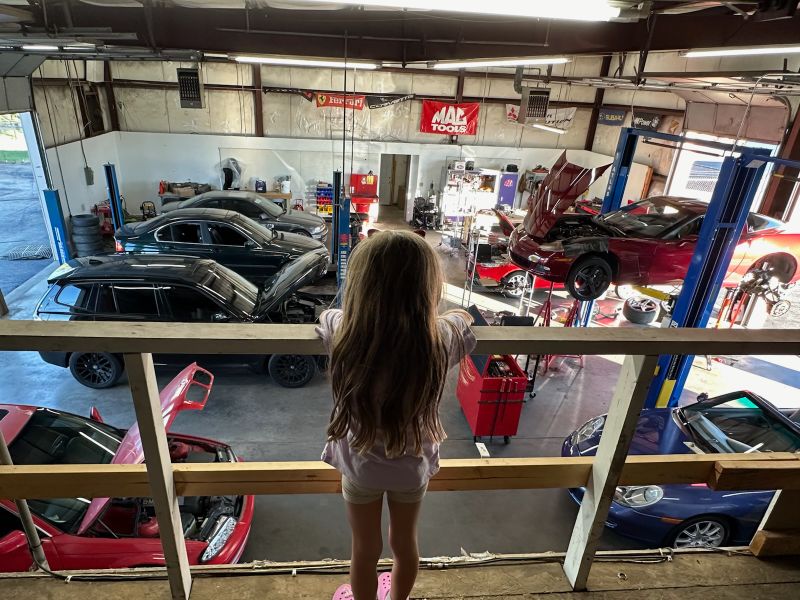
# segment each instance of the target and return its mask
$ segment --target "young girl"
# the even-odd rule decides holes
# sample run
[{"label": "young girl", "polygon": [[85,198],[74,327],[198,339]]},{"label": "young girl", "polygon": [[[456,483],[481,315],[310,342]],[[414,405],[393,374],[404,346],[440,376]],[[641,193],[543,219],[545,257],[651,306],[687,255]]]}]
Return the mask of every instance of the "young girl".
[{"label": "young girl", "polygon": [[[317,330],[329,353],[334,403],[322,459],[342,473],[342,489],[352,533],[351,584],[341,586],[334,595],[334,600],[375,600],[405,600],[413,588],[419,565],[416,524],[428,481],[439,470],[439,445],[445,438],[438,411],[447,372],[475,347],[475,339],[469,328],[471,317],[461,310],[438,316],[437,311],[444,279],[437,255],[422,237],[410,232],[380,232],[357,245],[349,262],[342,309],[322,312]],[[391,573],[377,577],[376,568],[382,552],[381,516],[384,493],[387,497],[390,521],[389,542],[395,562]]]}]

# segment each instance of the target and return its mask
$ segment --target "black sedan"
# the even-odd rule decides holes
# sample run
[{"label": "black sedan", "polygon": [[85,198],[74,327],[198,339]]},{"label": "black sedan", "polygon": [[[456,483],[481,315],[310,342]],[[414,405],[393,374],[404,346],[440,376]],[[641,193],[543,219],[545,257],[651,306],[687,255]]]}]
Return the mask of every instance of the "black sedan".
[{"label": "black sedan", "polygon": [[214,208],[235,211],[258,222],[268,228],[275,230],[309,236],[325,243],[328,236],[328,227],[325,221],[319,216],[301,211],[281,207],[272,201],[261,196],[255,192],[225,190],[207,192],[180,202],[164,205],[162,212],[170,212],[175,209],[198,208]]},{"label": "black sedan", "polygon": [[[36,309],[35,319],[49,321],[119,321],[211,323],[314,323],[320,312],[330,304],[332,296],[301,289],[319,280],[327,271],[327,255],[308,253],[288,264],[273,276],[261,290],[257,288],[236,273],[212,261],[181,256],[136,254],[118,254],[75,259],[59,267],[48,279],[50,286]],[[201,355],[155,354],[156,363],[185,365],[197,361],[204,365],[245,365],[256,371],[268,371],[276,383],[288,387],[299,387],[311,380],[318,368],[314,357],[295,355]],[[48,363],[69,368],[75,379],[87,387],[106,388],[114,385],[124,373],[123,355],[88,350],[80,352],[40,352],[41,357]]]},{"label": "black sedan", "polygon": [[310,252],[327,257],[327,250],[322,243],[301,235],[270,230],[237,212],[206,208],[202,209],[178,209],[147,221],[124,226],[115,233],[117,252],[130,252],[177,254],[211,259],[235,271],[259,286],[288,262]]}]

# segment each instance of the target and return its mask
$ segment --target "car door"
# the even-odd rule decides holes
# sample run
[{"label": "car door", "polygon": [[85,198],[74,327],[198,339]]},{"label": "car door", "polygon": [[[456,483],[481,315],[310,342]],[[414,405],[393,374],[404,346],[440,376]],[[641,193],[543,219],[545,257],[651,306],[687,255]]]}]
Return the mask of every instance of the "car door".
[{"label": "car door", "polygon": [[209,258],[210,250],[207,245],[203,243],[202,227],[200,222],[194,221],[178,221],[162,227],[154,232],[154,237],[157,252],[166,253],[181,254],[203,258]]},{"label": "car door", "polygon": [[229,200],[230,204],[227,208],[235,211],[254,220],[258,223],[267,228],[271,228],[272,224],[266,212],[257,204],[241,198],[233,198]]},{"label": "car door", "polygon": [[[4,503],[0,503],[0,572],[25,572],[31,569],[33,562],[27,543],[22,524],[17,513]],[[56,549],[49,533],[39,527],[37,527],[48,564],[52,569],[62,569]]]},{"label": "car door", "polygon": [[689,222],[682,225],[664,238],[656,240],[652,261],[648,268],[648,284],[659,284],[680,283],[685,277],[687,272],[698,241],[698,234],[702,225],[702,216],[698,216]]},{"label": "car door", "polygon": [[258,244],[242,230],[232,224],[213,221],[204,222],[206,239],[210,250],[210,257],[257,284],[263,282],[264,278],[274,273],[277,268],[272,264],[268,257],[264,257]]},{"label": "car door", "polygon": [[[159,290],[162,298],[165,311],[168,311],[170,321],[188,323],[216,323],[239,322],[240,320],[229,308],[221,304],[200,290],[182,285],[162,285]],[[171,355],[170,361],[186,364],[196,361],[202,366],[225,364],[258,364],[263,363],[264,356],[256,357],[218,354],[202,355],[193,354],[189,355]]]}]

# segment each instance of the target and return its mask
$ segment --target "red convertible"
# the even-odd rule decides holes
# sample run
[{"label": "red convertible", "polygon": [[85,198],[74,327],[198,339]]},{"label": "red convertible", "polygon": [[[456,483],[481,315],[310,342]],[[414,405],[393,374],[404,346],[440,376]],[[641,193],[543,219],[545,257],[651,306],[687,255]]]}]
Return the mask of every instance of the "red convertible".
[{"label": "red convertible", "polygon": [[[56,570],[126,568],[141,566],[159,566],[164,564],[158,525],[151,498],[60,498],[28,500],[50,568]],[[140,464],[144,459],[138,425],[126,431],[105,424],[94,408],[90,419],[48,408],[6,404],[0,406],[0,430],[7,441],[14,464]],[[254,510],[254,496],[208,496],[179,498],[180,515],[190,564],[220,564],[237,562],[243,553],[250,529]],[[214,377],[194,363],[181,372],[160,394],[164,422],[167,430],[180,410],[203,409]],[[14,502],[0,499],[0,572],[28,571],[32,566],[32,560]],[[186,435],[168,434],[171,461],[191,463],[232,462],[237,460],[230,447],[220,442]]]},{"label": "red convertible", "polygon": [[[565,214],[574,204],[575,194],[564,191],[586,187],[574,183],[589,180],[588,170],[570,163],[562,156],[543,183],[538,194],[529,201],[529,211],[522,226],[516,228],[510,236],[509,253],[512,261],[537,277],[564,284],[573,297],[583,301],[599,298],[611,284],[655,285],[678,284],[685,278],[707,207],[706,203],[697,200],[665,196],[652,197],[603,215]],[[737,245],[724,284],[734,287],[746,273],[756,268],[767,267],[773,277],[786,285],[800,278],[797,258],[800,254],[800,233],[788,233],[783,222],[751,212],[748,216],[746,229]]]}]

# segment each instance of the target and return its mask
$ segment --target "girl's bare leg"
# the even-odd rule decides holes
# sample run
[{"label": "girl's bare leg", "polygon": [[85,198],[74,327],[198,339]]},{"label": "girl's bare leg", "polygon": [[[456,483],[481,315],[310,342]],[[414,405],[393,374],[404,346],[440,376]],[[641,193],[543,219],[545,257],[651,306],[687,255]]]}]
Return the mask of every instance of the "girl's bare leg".
[{"label": "girl's bare leg", "polygon": [[352,533],[352,546],[350,575],[353,594],[355,600],[372,600],[376,599],[377,583],[377,565],[382,552],[382,542],[381,521],[382,499],[368,504],[357,504],[346,502],[347,513]]},{"label": "girl's bare leg", "polygon": [[388,504],[390,517],[389,542],[393,554],[394,566],[392,571],[391,600],[406,600],[411,592],[416,579],[419,567],[419,553],[417,539],[417,524],[421,503],[410,503],[394,502],[390,500]]}]

